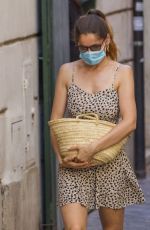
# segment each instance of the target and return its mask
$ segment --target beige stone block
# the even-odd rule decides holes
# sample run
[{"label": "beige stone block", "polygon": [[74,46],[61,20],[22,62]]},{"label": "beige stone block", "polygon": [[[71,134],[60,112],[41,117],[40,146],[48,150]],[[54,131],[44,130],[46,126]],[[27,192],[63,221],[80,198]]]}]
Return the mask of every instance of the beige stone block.
[{"label": "beige stone block", "polygon": [[150,2],[149,0],[145,0],[144,3],[144,59],[145,75],[145,79],[144,77],[145,83],[144,82],[145,92],[145,131],[146,143],[146,147],[150,147],[150,108],[149,104],[150,98],[150,79],[149,74],[150,76],[150,62],[149,64],[150,56],[150,26],[149,28],[150,13],[149,8],[150,10]]},{"label": "beige stone block", "polygon": [[38,29],[37,20],[37,1],[35,0],[14,0],[12,1],[8,0],[4,0],[6,1],[1,1],[0,5],[1,25],[0,42],[1,42],[19,37],[26,36],[30,34],[36,33]]},{"label": "beige stone block", "polygon": [[114,35],[114,39],[118,47],[119,53],[119,59],[120,61],[128,59],[131,59],[133,56],[133,45],[132,38],[133,40],[132,23],[132,14],[129,10],[128,12],[126,12],[110,16],[108,18],[109,23],[111,24],[113,29]]},{"label": "beige stone block", "polygon": [[4,137],[7,144],[5,147],[5,157],[3,181],[6,183],[10,183],[12,181],[18,181],[22,175],[24,169],[29,166],[34,164],[39,165],[39,148],[40,144],[39,135],[39,119],[38,80],[38,54],[37,39],[34,38],[23,42],[19,42],[13,45],[5,46],[0,48],[0,60],[2,68],[0,68],[0,89],[1,93],[0,102],[0,107],[7,107],[8,109],[5,116],[6,122],[5,133]]},{"label": "beige stone block", "polygon": [[1,229],[12,230],[19,230],[18,225],[22,226],[21,225],[20,221],[21,219],[21,195],[20,182],[16,182],[8,185],[2,185],[3,187],[3,193],[2,197],[3,201],[3,206],[1,207],[3,215],[3,228]]},{"label": "beige stone block", "polygon": [[[32,91],[33,91],[31,96],[37,96],[38,94],[38,47],[37,40],[38,39],[35,38],[21,42],[16,43],[8,46],[4,46],[0,48],[0,61],[1,65],[0,72],[0,89],[1,93],[0,102],[0,107],[2,107],[6,105],[15,115],[18,114],[18,115],[23,114],[23,109],[24,103],[23,98],[25,89],[30,87],[30,83],[32,83]],[[24,82],[26,76],[26,79],[28,74],[28,78],[32,78],[29,83],[28,81]]]},{"label": "beige stone block", "polygon": [[0,182],[0,229],[2,229],[3,219],[3,211],[2,206],[3,208],[3,202],[2,189],[1,180]]},{"label": "beige stone block", "polygon": [[5,163],[5,153],[6,155],[5,148],[5,144],[6,146],[5,139],[5,130],[6,132],[5,128],[6,122],[5,117],[5,113],[1,113],[3,114],[0,114],[0,162],[1,160],[0,167],[0,184],[1,182],[1,177],[2,179]]},{"label": "beige stone block", "polygon": [[41,204],[40,183],[39,172],[39,168],[35,167],[33,167],[29,169],[25,176],[23,180],[22,188],[23,196],[23,207],[26,212],[25,211],[22,220],[22,226],[23,226],[22,230],[27,230],[25,229],[32,230],[36,230],[40,228],[41,220]]},{"label": "beige stone block", "polygon": [[144,83],[145,89],[145,104],[144,102],[145,106],[145,143],[147,148],[149,148],[150,146],[150,102],[149,104],[150,98],[150,82],[149,75],[148,77],[146,73],[145,80],[145,85]]},{"label": "beige stone block", "polygon": [[[117,44],[119,51],[119,60],[121,60],[132,59],[133,53],[133,45],[132,38],[133,40],[132,23],[132,10],[128,10],[123,12],[117,13],[113,15],[108,16],[107,18],[109,22],[112,26],[114,33],[114,38]],[[132,6],[132,2],[131,0],[125,1],[117,0],[109,1],[109,5],[107,2],[108,1],[101,0],[103,1],[97,1],[97,8],[101,10],[105,13],[109,13],[114,11],[122,9],[129,8]]]},{"label": "beige stone block", "polygon": [[132,7],[132,0],[124,0],[126,1],[118,0],[112,0],[108,2],[109,1],[103,0],[97,0],[96,3],[96,8],[98,8],[104,12],[104,13],[108,13],[114,11],[122,9],[124,9]]},{"label": "beige stone block", "polygon": [[8,230],[35,230],[39,229],[40,221],[41,223],[40,210],[40,194],[39,177],[38,168],[34,167],[25,172],[24,176],[23,176],[22,180],[21,180],[17,182],[13,182],[7,185],[3,185],[3,190],[4,192],[2,197],[3,201],[3,206],[0,210],[2,210],[3,214],[3,229]]}]

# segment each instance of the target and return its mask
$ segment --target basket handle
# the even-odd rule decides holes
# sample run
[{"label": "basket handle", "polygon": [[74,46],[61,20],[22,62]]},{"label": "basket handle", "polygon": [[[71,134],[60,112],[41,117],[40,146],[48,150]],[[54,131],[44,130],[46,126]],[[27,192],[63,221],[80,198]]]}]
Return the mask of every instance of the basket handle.
[{"label": "basket handle", "polygon": [[93,113],[86,113],[84,114],[80,114],[76,116],[76,119],[84,119],[95,120],[99,120],[99,118],[97,114]]}]

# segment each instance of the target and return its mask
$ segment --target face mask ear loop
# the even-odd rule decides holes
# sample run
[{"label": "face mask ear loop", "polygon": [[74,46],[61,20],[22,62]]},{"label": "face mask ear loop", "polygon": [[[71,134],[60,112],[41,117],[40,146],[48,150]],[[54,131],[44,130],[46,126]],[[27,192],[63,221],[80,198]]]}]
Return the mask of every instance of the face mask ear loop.
[{"label": "face mask ear loop", "polygon": [[104,50],[106,53],[106,48],[105,39],[106,39],[105,37],[102,43],[101,50]]},{"label": "face mask ear loop", "polygon": [[[106,42],[104,48],[105,48],[105,52],[109,52],[109,46],[110,42],[107,44]],[[103,40],[102,45],[104,41],[108,39],[108,34],[107,37]],[[104,49],[103,48],[103,50],[104,50]]]}]

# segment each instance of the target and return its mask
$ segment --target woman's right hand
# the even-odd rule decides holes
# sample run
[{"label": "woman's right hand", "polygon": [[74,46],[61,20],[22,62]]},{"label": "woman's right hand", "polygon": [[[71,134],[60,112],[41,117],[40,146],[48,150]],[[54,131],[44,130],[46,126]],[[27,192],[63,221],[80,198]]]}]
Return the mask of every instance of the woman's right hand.
[{"label": "woman's right hand", "polygon": [[72,159],[67,161],[62,159],[60,155],[58,157],[59,165],[62,167],[67,168],[71,168],[78,169],[87,168],[95,165],[91,164],[93,163],[87,162],[76,162],[76,153],[73,159],[73,156]]}]

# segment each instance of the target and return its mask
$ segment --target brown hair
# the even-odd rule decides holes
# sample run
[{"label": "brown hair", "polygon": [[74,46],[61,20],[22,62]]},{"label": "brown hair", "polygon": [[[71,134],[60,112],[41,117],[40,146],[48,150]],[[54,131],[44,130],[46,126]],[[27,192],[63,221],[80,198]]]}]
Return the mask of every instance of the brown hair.
[{"label": "brown hair", "polygon": [[106,51],[106,55],[110,57],[112,60],[116,60],[117,58],[117,47],[114,41],[112,28],[106,19],[105,15],[99,10],[95,9],[90,9],[85,15],[78,17],[80,18],[76,21],[74,29],[74,39],[76,44],[78,43],[80,35],[82,34],[93,33],[104,39],[108,36],[107,35],[108,33],[110,37],[110,41],[108,49]]}]

